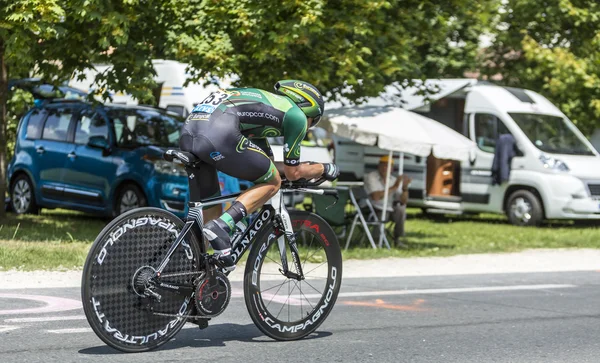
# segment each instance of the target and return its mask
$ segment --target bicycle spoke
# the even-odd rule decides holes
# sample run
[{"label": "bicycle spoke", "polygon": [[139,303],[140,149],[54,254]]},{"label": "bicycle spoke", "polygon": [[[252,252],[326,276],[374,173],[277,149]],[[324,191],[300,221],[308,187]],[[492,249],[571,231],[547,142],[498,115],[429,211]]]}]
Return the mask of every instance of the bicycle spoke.
[{"label": "bicycle spoke", "polygon": [[[310,305],[311,309],[314,309],[314,307],[311,303],[310,301],[302,291],[301,285],[302,283],[302,281],[299,281],[300,286],[299,289],[300,293],[308,303]],[[294,281],[294,282],[296,285],[297,286],[299,284]],[[301,306],[301,316],[302,314],[302,305]],[[301,302],[302,303],[302,300],[300,300]]]},{"label": "bicycle spoke", "polygon": [[275,288],[279,287],[285,283],[285,281],[279,285],[276,285],[269,288],[261,291],[261,293],[271,290]]},{"label": "bicycle spoke", "polygon": [[311,278],[309,279],[313,280],[327,280],[327,277],[323,276],[309,275],[304,275],[305,279]]},{"label": "bicycle spoke", "polygon": [[[312,247],[312,243],[314,240],[314,235],[312,234],[310,234],[311,238],[311,241],[308,247],[307,248],[306,257],[302,266],[302,269],[304,269],[305,265],[309,258],[308,255],[310,247],[311,245]],[[311,256],[312,258],[312,255]]]},{"label": "bicycle spoke", "polygon": [[311,286],[313,285],[307,282],[309,281],[304,280],[304,282],[308,285],[314,290],[318,293],[321,294],[322,294],[322,291],[320,291],[313,286]]},{"label": "bicycle spoke", "polygon": [[272,261],[281,267],[283,267],[282,263],[274,260],[275,259],[270,258],[267,254],[266,257],[266,258]]},{"label": "bicycle spoke", "polygon": [[327,263],[327,262],[328,261],[324,262],[317,266],[311,270],[305,273],[305,277],[308,273],[309,274],[313,271]]},{"label": "bicycle spoke", "polygon": [[277,295],[277,294],[283,286],[284,285],[286,281],[284,281],[280,286],[279,284],[279,288],[275,293],[269,302],[266,307],[268,308],[269,307],[271,302],[274,300]]},{"label": "bicycle spoke", "polygon": [[[300,319],[304,318],[303,317],[303,313],[302,300],[300,300],[301,307],[300,308]],[[303,292],[302,294],[302,289],[301,287],[302,281],[299,282],[300,286],[299,288],[300,294],[304,296]],[[296,282],[295,283],[296,285]]]},{"label": "bicycle spoke", "polygon": [[[305,265],[309,259],[313,257],[316,253],[320,251],[318,248],[317,251],[316,249],[314,253],[307,257],[307,258],[304,263]],[[303,270],[304,268],[306,266],[303,266]]]},{"label": "bicycle spoke", "polygon": [[[279,319],[279,315],[280,315],[282,311],[285,306],[286,303],[288,302],[291,295],[291,291],[287,297],[285,302],[284,302],[282,307],[276,317],[278,319]],[[292,292],[293,292],[295,288],[291,290],[293,291]],[[289,279],[288,282],[289,284]],[[289,307],[288,310],[289,312]]]}]

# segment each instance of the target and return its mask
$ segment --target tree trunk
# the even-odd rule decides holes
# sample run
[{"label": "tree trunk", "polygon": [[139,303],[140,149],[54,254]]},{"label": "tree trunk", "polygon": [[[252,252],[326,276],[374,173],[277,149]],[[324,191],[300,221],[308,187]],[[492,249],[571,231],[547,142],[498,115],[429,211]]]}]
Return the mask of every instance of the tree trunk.
[{"label": "tree trunk", "polygon": [[7,69],[5,61],[5,45],[4,40],[0,37],[0,219],[5,217],[5,198],[7,186],[6,179],[6,157],[7,141],[6,137],[7,123],[6,119],[7,115],[6,111],[7,107],[8,89],[8,80]]}]

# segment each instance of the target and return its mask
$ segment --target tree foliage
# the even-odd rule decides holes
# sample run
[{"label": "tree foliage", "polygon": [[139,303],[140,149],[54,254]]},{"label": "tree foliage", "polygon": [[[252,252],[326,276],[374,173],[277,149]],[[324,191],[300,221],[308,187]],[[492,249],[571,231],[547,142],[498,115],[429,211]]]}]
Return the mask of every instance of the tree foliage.
[{"label": "tree foliage", "polygon": [[[110,63],[115,66],[108,72],[99,75],[97,80],[108,95],[108,88],[127,91],[142,100],[151,97],[152,75],[154,71],[150,59],[164,56],[168,28],[177,20],[173,11],[176,1],[160,0],[125,0],[117,1],[95,0],[12,0],[6,5],[0,7],[0,95],[0,216],[4,210],[7,132],[11,132],[8,139],[14,138],[14,122],[19,113],[13,112],[7,116],[12,121],[8,130],[6,107],[9,96],[7,92],[7,80],[35,75],[50,83],[58,84],[70,78],[77,71],[81,71],[95,63]],[[11,95],[14,104],[18,103],[15,96]]]},{"label": "tree foliage", "polygon": [[184,20],[170,32],[170,39],[176,44],[174,56],[192,64],[200,78],[208,71],[221,75],[230,72],[240,76],[239,85],[250,85],[270,89],[277,80],[283,78],[303,79],[334,95],[342,94],[352,99],[375,95],[392,82],[415,78],[461,76],[464,70],[473,69],[476,62],[478,37],[487,27],[490,14],[494,12],[497,1],[452,0],[444,2],[429,0],[378,1],[346,0],[313,0],[305,1],[277,0],[251,1],[226,0],[194,2],[180,11]]},{"label": "tree foliage", "polygon": [[[352,100],[375,95],[390,83],[418,78],[462,76],[463,71],[473,69],[476,61],[478,36],[488,27],[489,14],[493,13],[498,0],[394,0],[390,1],[336,0],[111,0],[10,0],[9,4],[0,8],[0,102],[0,196],[4,196],[6,160],[6,131],[7,79],[35,75],[56,85],[96,63],[113,64],[112,68],[98,75],[96,80],[100,89],[126,92],[141,100],[151,98],[153,69],[151,58],[166,58],[189,62],[194,79],[203,79],[208,75],[236,74],[239,78],[238,84],[269,89],[280,78],[298,78],[311,82],[334,97],[341,94]],[[0,198],[0,213],[4,213],[3,198]],[[10,132],[12,136],[15,117],[13,113]]]},{"label": "tree foliage", "polygon": [[502,16],[502,24],[490,53],[491,61],[487,70],[488,74],[501,73],[505,83],[540,91],[554,103],[588,135],[600,125],[600,4],[595,0],[509,0]]}]

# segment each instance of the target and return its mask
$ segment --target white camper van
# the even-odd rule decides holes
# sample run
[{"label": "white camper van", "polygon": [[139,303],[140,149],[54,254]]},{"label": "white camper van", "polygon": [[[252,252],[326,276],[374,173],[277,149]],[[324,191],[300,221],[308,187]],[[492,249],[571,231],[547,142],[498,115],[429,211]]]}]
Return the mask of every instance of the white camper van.
[{"label": "white camper van", "polygon": [[[205,86],[200,83],[191,83],[185,85],[186,80],[191,76],[186,71],[187,64],[171,60],[166,60],[156,59],[152,61],[156,74],[154,80],[159,87],[155,90],[156,106],[178,114],[185,117],[189,114],[194,106],[205,98],[212,92],[217,90],[221,87],[229,87],[232,81],[228,79],[213,79],[213,83],[208,84]],[[108,69],[111,65],[96,65],[94,70],[89,69],[84,72],[85,79],[78,81],[75,77],[70,81],[69,85],[87,92],[91,92],[95,87],[93,84],[96,74],[103,72]],[[116,92],[109,92],[113,98],[113,103],[132,104],[139,104],[131,95]]]},{"label": "white camper van", "polygon": [[[409,205],[440,213],[489,212],[506,213],[511,223],[519,225],[535,225],[546,219],[587,219],[600,220],[600,156],[591,144],[569,119],[554,105],[538,93],[528,90],[503,87],[468,79],[432,80],[428,84],[436,84],[440,91],[429,101],[415,94],[416,88],[403,91],[404,107],[445,124],[474,141],[477,145],[470,163],[404,155],[404,172],[413,178],[409,191]],[[360,179],[364,173],[374,169],[378,156],[388,152],[376,148],[365,147],[335,137],[335,157],[343,172],[353,172],[352,177]],[[500,134],[511,134],[516,141],[517,153],[510,165],[510,179],[500,185],[492,183],[492,165],[496,149],[496,142]],[[366,160],[366,166],[350,165],[348,160]],[[387,99],[393,89],[388,87]]]}]

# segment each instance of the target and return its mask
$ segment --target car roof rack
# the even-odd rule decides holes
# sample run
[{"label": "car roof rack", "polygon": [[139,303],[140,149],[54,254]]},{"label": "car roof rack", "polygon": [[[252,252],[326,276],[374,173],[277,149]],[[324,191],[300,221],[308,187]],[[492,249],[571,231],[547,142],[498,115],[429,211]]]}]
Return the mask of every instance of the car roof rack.
[{"label": "car roof rack", "polygon": [[82,103],[89,104],[89,101],[84,100],[80,99],[70,98],[49,98],[45,99],[42,99],[36,100],[36,106],[40,107],[45,106],[50,104],[63,103]]}]

